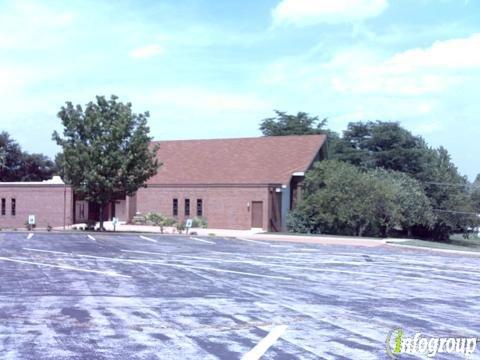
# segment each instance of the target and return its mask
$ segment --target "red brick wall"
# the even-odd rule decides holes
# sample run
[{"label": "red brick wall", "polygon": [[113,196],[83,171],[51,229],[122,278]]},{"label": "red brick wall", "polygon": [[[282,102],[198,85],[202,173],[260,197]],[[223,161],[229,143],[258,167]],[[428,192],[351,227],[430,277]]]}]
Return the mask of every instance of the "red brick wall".
[{"label": "red brick wall", "polygon": [[[65,196],[64,192],[66,189],[66,201],[65,205],[66,213],[66,225],[70,225],[72,221],[73,204],[72,197],[72,192],[70,187],[48,185],[23,185],[17,186],[0,184],[0,208],[2,198],[6,198],[6,215],[2,215],[0,210],[0,228],[12,228],[25,229],[25,223],[28,219],[28,215],[36,215],[36,228],[45,228],[49,225],[56,227],[63,226],[64,220],[64,200]],[[16,198],[16,216],[11,216],[11,199]]]},{"label": "red brick wall", "polygon": [[[143,214],[150,212],[159,212],[168,216],[172,216],[173,201],[174,197],[178,199],[179,219],[184,221],[184,198],[190,198],[190,218],[196,217],[196,209],[197,199],[203,199],[203,217],[207,219],[209,228],[232,229],[251,229],[251,206],[252,201],[263,201],[263,228],[268,229],[269,214],[268,191],[268,186],[258,187],[158,187],[151,186],[149,187],[140,189],[137,193],[137,210]],[[250,204],[250,208],[247,207],[247,203]]]}]

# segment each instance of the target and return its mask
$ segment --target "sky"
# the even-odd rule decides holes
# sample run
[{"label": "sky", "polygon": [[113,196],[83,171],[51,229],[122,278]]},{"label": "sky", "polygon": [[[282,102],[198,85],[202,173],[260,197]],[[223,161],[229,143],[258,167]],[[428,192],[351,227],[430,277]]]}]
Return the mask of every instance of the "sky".
[{"label": "sky", "polygon": [[205,0],[59,1],[0,1],[0,130],[6,130],[27,150],[52,156],[60,150],[51,140],[52,130],[62,130],[56,114],[66,101],[84,105],[99,95],[117,94],[121,101],[132,102],[135,112],[149,111],[152,136],[157,140],[174,139],[260,136],[259,121],[273,115],[273,109],[294,113],[301,111],[327,119],[329,127],[337,131],[343,131],[349,122],[374,120],[397,121],[414,133],[423,136],[431,146],[446,146],[462,173],[472,180],[480,170],[480,0]]}]

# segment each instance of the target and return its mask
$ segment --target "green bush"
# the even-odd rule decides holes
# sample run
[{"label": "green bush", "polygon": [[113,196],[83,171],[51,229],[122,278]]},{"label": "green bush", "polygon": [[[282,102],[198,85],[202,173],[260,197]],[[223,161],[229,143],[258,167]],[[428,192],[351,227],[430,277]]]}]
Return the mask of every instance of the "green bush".
[{"label": "green bush", "polygon": [[183,222],[177,222],[175,226],[178,232],[181,233],[185,230],[185,223]]},{"label": "green bush", "polygon": [[208,223],[206,219],[201,217],[194,217],[196,218],[192,219],[192,227],[195,228],[204,228],[204,229],[208,227]]},{"label": "green bush", "polygon": [[162,234],[164,231],[164,227],[169,226],[173,226],[176,222],[176,220],[172,218],[163,215],[159,213],[151,212],[146,215],[146,220],[150,223],[156,226],[159,226]]},{"label": "green bush", "polygon": [[407,233],[416,225],[431,227],[435,219],[430,202],[426,196],[420,183],[407,175],[402,173],[380,169],[370,170],[364,170],[353,165],[334,161],[325,161],[316,164],[312,170],[308,172],[304,183],[305,197],[290,214],[287,221],[287,225],[290,231],[304,233],[322,233],[342,235],[371,236],[379,236],[386,237],[398,230]]}]

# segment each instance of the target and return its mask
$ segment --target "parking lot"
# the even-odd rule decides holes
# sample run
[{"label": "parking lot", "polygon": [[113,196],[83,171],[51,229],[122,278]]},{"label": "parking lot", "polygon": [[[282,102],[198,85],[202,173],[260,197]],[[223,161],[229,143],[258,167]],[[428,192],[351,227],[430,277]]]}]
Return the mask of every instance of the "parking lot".
[{"label": "parking lot", "polygon": [[[371,248],[198,237],[125,234],[87,234],[81,232],[72,234],[50,233],[0,233],[0,358],[7,359],[239,359],[256,348],[250,359],[263,355],[262,359],[386,359],[385,342],[389,331],[401,327],[408,332],[419,331],[428,336],[480,337],[480,258],[382,246]],[[455,357],[438,355],[438,359]]]}]

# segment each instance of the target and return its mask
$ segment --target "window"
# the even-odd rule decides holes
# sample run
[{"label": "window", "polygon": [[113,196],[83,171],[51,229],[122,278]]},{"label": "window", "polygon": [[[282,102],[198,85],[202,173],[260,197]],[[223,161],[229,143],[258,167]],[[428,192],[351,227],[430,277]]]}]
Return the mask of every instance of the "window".
[{"label": "window", "polygon": [[203,200],[201,199],[197,199],[197,210],[196,212],[198,217],[202,217],[203,215]]},{"label": "window", "polygon": [[11,214],[12,216],[16,216],[16,200],[17,199],[13,198],[11,200]]},{"label": "window", "polygon": [[7,199],[3,198],[1,200],[1,215],[4,216],[6,215],[6,200]]},{"label": "window", "polygon": [[185,199],[185,210],[184,208],[185,212],[185,216],[190,216],[190,199]]},{"label": "window", "polygon": [[172,210],[173,216],[178,216],[178,199],[174,198],[176,199],[173,199],[173,208]]}]

